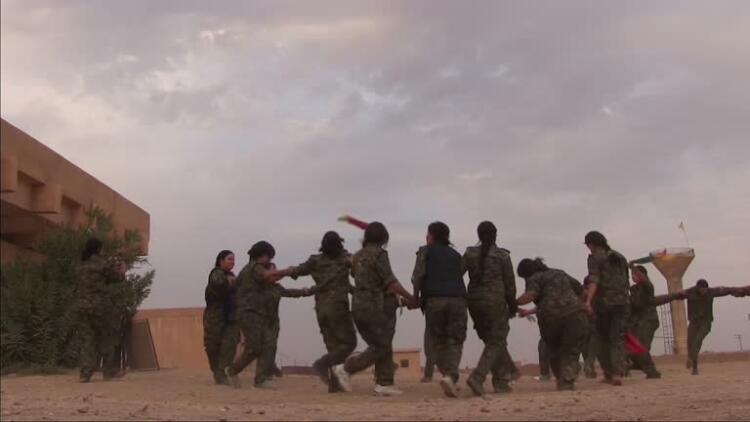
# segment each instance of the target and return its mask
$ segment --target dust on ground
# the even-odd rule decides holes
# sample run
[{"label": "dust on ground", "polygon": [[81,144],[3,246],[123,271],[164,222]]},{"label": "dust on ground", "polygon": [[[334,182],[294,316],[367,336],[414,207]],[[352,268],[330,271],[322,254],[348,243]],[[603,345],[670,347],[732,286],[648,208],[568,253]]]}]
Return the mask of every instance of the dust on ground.
[{"label": "dust on ground", "polygon": [[[513,393],[503,395],[489,394],[483,398],[473,397],[466,387],[461,390],[461,398],[451,399],[444,397],[437,383],[423,384],[416,379],[397,378],[397,383],[405,392],[403,396],[389,398],[373,396],[371,374],[354,376],[353,393],[328,394],[326,389],[315,377],[288,375],[275,382],[273,389],[232,388],[212,385],[210,374],[176,370],[130,373],[123,379],[105,383],[98,378],[88,384],[79,384],[75,373],[47,376],[6,376],[1,379],[1,420],[305,420],[546,420],[572,419],[577,420],[746,420],[750,417],[750,360],[730,362],[710,362],[703,365],[700,376],[691,376],[682,363],[664,362],[659,365],[664,379],[648,381],[637,371],[620,387],[606,386],[597,380],[581,379],[576,392],[556,392],[553,382],[539,382],[527,376],[516,382]],[[251,374],[243,374],[245,385],[251,385]]]}]

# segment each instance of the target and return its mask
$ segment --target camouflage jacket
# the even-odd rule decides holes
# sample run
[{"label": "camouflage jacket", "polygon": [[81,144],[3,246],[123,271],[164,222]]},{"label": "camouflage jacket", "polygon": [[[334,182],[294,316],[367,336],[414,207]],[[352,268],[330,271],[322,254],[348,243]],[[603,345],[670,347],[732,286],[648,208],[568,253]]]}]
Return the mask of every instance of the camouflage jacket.
[{"label": "camouflage jacket", "polygon": [[113,296],[118,289],[112,284],[122,281],[122,276],[114,270],[111,264],[99,255],[93,255],[79,266],[78,271],[77,300],[78,309],[91,311],[110,310],[115,305]]},{"label": "camouflage jacket", "polygon": [[294,268],[292,276],[293,278],[310,275],[313,279],[317,288],[316,299],[316,306],[319,307],[331,303],[338,303],[342,302],[348,304],[349,300],[348,296],[352,289],[349,279],[351,268],[351,255],[345,251],[342,255],[336,258],[330,258],[323,254],[311,255],[308,260]]},{"label": "camouflage jacket", "polygon": [[[623,305],[627,306],[629,303],[629,275],[627,261],[618,251],[610,250],[609,252],[597,251],[588,256],[588,274],[590,282],[597,284],[597,290],[593,299],[594,306],[600,305],[609,306]],[[614,256],[618,258],[620,262],[615,266],[609,256]]]},{"label": "camouflage jacket", "polygon": [[352,269],[355,285],[353,290],[352,311],[362,313],[370,311],[383,311],[384,299],[387,292],[387,287],[393,282],[397,280],[392,270],[386,250],[379,246],[366,245],[353,256]]},{"label": "camouflage jacket", "polygon": [[272,301],[271,306],[271,312],[270,317],[276,320],[279,320],[279,305],[282,297],[293,298],[298,298],[311,296],[315,294],[317,290],[317,287],[313,287],[308,289],[290,289],[278,284],[273,284],[270,290],[270,296]]},{"label": "camouflage jacket", "polygon": [[269,283],[263,280],[263,274],[268,267],[263,264],[254,261],[250,261],[240,272],[237,278],[237,291],[236,302],[238,311],[247,312],[251,312],[269,317],[273,317],[275,313],[274,295],[275,283]]},{"label": "camouflage jacket", "polygon": [[556,269],[550,269],[545,271],[536,273],[526,280],[526,293],[531,293],[535,295],[535,302],[540,323],[551,321],[565,317],[575,312],[583,311],[584,307],[580,297],[583,289],[580,282],[563,271]]},{"label": "camouflage jacket", "polygon": [[655,297],[653,284],[649,281],[646,281],[634,284],[630,288],[630,317],[631,321],[658,321],[658,316],[656,308],[657,303]]},{"label": "camouflage jacket", "polygon": [[516,288],[514,271],[509,250],[492,245],[489,250],[484,263],[484,272],[480,274],[479,262],[481,246],[468,247],[463,256],[464,270],[468,271],[469,279],[467,296],[470,302],[485,302],[498,304],[502,306],[508,306],[511,312],[515,312],[516,304]]},{"label": "camouflage jacket", "polygon": [[205,289],[204,296],[206,304],[206,308],[220,310],[221,309],[225,316],[226,320],[230,320],[234,318],[234,313],[236,306],[236,295],[237,285],[229,282],[230,277],[235,277],[231,271],[224,271],[217,267],[210,271],[207,285]]}]

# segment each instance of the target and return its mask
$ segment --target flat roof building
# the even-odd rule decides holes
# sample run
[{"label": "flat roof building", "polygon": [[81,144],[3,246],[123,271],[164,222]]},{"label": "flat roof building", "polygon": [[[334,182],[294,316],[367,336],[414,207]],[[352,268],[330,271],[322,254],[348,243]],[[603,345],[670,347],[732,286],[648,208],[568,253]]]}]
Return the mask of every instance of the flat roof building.
[{"label": "flat roof building", "polygon": [[115,230],[120,235],[126,230],[137,230],[141,237],[141,254],[148,255],[150,217],[148,213],[54,151],[5,120],[0,118],[0,261],[5,262],[13,260],[19,255],[37,257],[36,244],[40,234],[57,225],[80,224],[85,222],[85,209],[93,204],[112,216]]}]

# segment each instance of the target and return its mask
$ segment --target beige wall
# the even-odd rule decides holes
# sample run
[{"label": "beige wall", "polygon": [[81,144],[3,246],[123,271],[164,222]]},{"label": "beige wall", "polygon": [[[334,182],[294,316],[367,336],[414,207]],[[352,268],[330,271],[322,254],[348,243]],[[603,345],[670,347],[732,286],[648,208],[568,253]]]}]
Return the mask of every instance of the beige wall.
[{"label": "beige wall", "polygon": [[160,368],[165,369],[186,369],[205,370],[209,369],[207,360],[203,346],[203,325],[202,320],[203,308],[180,308],[173,309],[139,310],[133,320],[148,320],[153,342]]},{"label": "beige wall", "polygon": [[[421,349],[410,349],[408,350],[394,350],[393,357],[394,362],[398,367],[397,372],[397,376],[410,376],[419,377],[422,375],[421,356]],[[408,368],[402,367],[402,361],[408,361]]]},{"label": "beige wall", "polygon": [[33,251],[38,235],[56,224],[78,224],[83,222],[85,208],[92,204],[112,215],[116,231],[121,234],[127,229],[137,229],[142,237],[141,250],[144,255],[148,254],[150,219],[148,213],[58,154],[5,120],[0,118],[0,193],[2,217],[0,221],[0,233],[4,241],[17,247],[12,253],[3,253],[3,257]]}]

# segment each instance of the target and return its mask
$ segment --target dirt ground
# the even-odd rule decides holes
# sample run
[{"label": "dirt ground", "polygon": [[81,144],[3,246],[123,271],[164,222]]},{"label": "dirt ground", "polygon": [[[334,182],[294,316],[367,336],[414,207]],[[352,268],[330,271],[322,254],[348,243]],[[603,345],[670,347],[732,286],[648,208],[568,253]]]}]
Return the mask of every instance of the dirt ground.
[{"label": "dirt ground", "polygon": [[[664,377],[660,380],[644,380],[640,371],[627,378],[623,387],[611,387],[590,379],[581,379],[576,392],[556,392],[552,382],[540,382],[526,376],[516,382],[513,393],[506,395],[489,394],[484,398],[471,397],[468,389],[462,387],[460,399],[446,399],[436,384],[420,384],[417,379],[397,378],[397,383],[406,392],[400,398],[373,397],[370,375],[355,376],[353,384],[355,391],[350,394],[327,394],[325,388],[314,377],[289,375],[275,382],[273,389],[259,390],[246,387],[240,390],[212,385],[209,374],[172,370],[129,373],[125,379],[107,383],[97,380],[89,384],[78,384],[75,373],[51,376],[8,376],[2,378],[2,420],[324,420],[332,419],[427,420],[534,420],[557,419],[592,420],[750,420],[750,361],[741,361],[703,364],[701,376],[691,376],[682,364],[674,362],[659,365]],[[249,374],[244,377],[246,385],[252,384]]]}]

